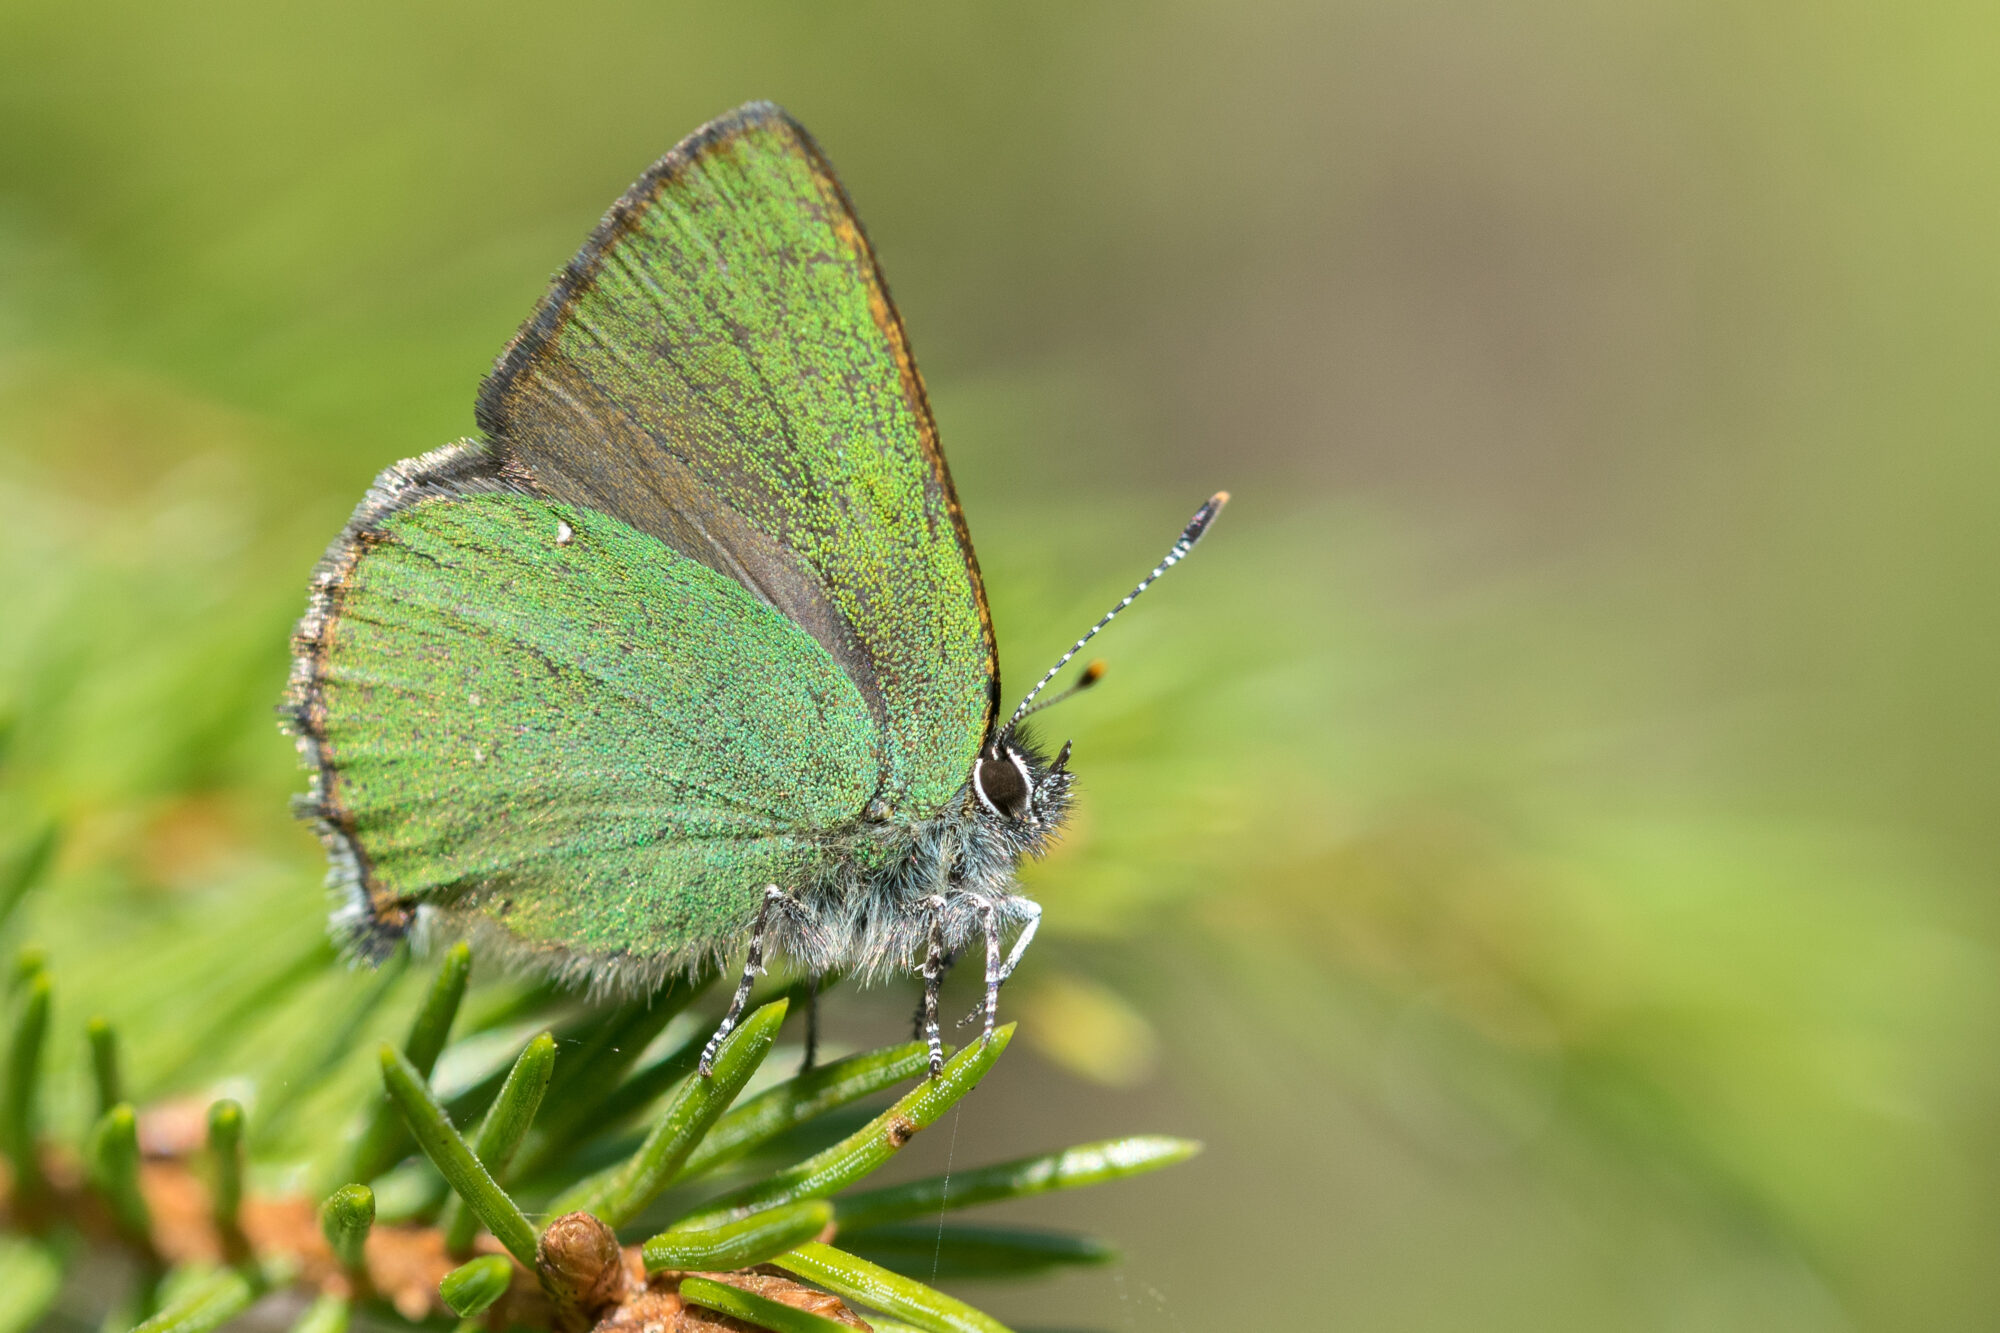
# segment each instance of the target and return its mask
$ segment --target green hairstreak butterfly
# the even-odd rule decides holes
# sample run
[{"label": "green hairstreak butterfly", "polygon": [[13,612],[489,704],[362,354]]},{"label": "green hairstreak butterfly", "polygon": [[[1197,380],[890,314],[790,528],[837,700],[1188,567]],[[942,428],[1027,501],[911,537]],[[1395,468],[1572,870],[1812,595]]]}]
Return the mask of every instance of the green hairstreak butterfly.
[{"label": "green hairstreak butterfly", "polygon": [[872,979],[919,966],[925,979],[925,1028],[938,1064],[937,992],[950,958],[977,941],[987,949],[985,1023],[1040,919],[1013,871],[1057,836],[1070,803],[1069,745],[1050,759],[1021,729],[1037,695],[1101,627],[1194,545],[1227,496],[1205,503],[1163,562],[1003,718],[994,641],[978,567],[900,320],[845,193],[813,140],[778,107],[754,103],[704,126],[658,162],[613,207],[499,359],[475,406],[482,434],[382,471],[315,571],[284,712],[312,778],[303,806],[330,854],[335,932],[354,954],[378,958],[409,932],[469,935],[553,976],[629,991],[749,955],[718,1041],[733,1023],[769,949],[809,971]]}]

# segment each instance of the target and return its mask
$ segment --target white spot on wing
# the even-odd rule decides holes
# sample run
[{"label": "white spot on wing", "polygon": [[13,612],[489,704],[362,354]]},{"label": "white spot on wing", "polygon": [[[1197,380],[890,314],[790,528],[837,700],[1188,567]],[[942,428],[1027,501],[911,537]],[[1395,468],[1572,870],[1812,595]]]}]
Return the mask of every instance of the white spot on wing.
[{"label": "white spot on wing", "polygon": [[574,529],[567,521],[558,519],[556,542],[558,546],[567,546],[574,540]]}]

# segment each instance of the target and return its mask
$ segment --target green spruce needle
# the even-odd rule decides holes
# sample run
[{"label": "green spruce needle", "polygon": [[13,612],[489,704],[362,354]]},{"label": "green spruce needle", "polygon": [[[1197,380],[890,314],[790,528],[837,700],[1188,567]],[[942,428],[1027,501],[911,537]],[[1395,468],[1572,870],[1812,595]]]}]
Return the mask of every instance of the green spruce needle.
[{"label": "green spruce needle", "polygon": [[0,1103],[0,1133],[4,1133],[4,1148],[13,1165],[16,1194],[32,1199],[44,1191],[37,1141],[37,1109],[43,1050],[48,1026],[52,984],[46,972],[38,969],[23,984],[24,993],[10,1043],[4,1101]]},{"label": "green spruce needle", "polygon": [[445,1115],[418,1072],[403,1053],[385,1043],[380,1054],[385,1086],[422,1150],[490,1232],[521,1263],[532,1270],[536,1263],[536,1234],[516,1203],[499,1187]]},{"label": "green spruce needle", "polygon": [[708,1227],[783,1203],[833,1195],[880,1167],[918,1132],[932,1124],[979,1082],[1010,1043],[1016,1025],[1010,1023],[997,1029],[991,1041],[973,1041],[948,1059],[939,1075],[925,1081],[847,1139],[791,1167],[721,1197],[681,1223],[687,1226]]},{"label": "green spruce needle", "polygon": [[143,1241],[150,1235],[151,1217],[139,1187],[139,1153],[136,1112],[130,1105],[122,1102],[100,1116],[90,1136],[87,1156],[91,1184],[106,1204],[121,1230],[130,1238]]},{"label": "green spruce needle", "polygon": [[[432,985],[412,1022],[403,1048],[409,1064],[427,1081],[444,1047],[467,986],[471,965],[470,947],[461,941],[446,952]],[[346,1175],[349,1180],[369,1182],[393,1165],[408,1150],[404,1127],[387,1102],[379,1102],[354,1148]]]},{"label": "green spruce needle", "polygon": [[593,1212],[615,1229],[630,1222],[669,1184],[694,1147],[727,1108],[769,1052],[788,1007],[783,999],[762,1006],[744,1020],[721,1046],[708,1079],[691,1074],[637,1151],[607,1179],[589,1181],[551,1206],[556,1215],[579,1209]]},{"label": "green spruce needle", "polygon": [[925,1068],[928,1057],[925,1043],[911,1042],[851,1056],[800,1074],[752,1098],[723,1117],[690,1156],[678,1179],[687,1180],[744,1156],[778,1136],[827,1113],[909,1078]]},{"label": "green spruce needle", "polygon": [[351,1323],[351,1303],[345,1298],[326,1292],[317,1298],[291,1326],[290,1333],[346,1333]]},{"label": "green spruce needle", "polygon": [[516,1267],[506,1256],[489,1254],[472,1259],[447,1274],[440,1284],[439,1293],[448,1308],[463,1318],[470,1318],[483,1313],[510,1290]]},{"label": "green spruce needle", "polygon": [[[282,1065],[264,1078],[255,1104],[260,1115],[252,1128],[254,1141],[268,1141],[278,1132],[301,1097],[318,1086],[347,1057],[375,1011],[399,983],[408,964],[408,950],[399,948],[358,991],[347,997],[338,1011],[316,1024],[288,1054]],[[331,1189],[354,1178],[347,1172],[355,1158],[351,1149],[342,1155],[325,1187]],[[248,1018],[248,1011],[235,1015],[239,1024]]]},{"label": "green spruce needle", "polygon": [[1059,1267],[1102,1264],[1116,1261],[1117,1250],[1091,1236],[1029,1228],[953,1226],[941,1227],[933,1220],[851,1231],[843,1226],[839,1236],[843,1249],[899,1272],[924,1271],[936,1277],[973,1278],[1001,1278],[1027,1276]]},{"label": "green spruce needle", "polygon": [[[537,1112],[554,1070],[556,1051],[554,1036],[546,1031],[532,1040],[518,1057],[474,1137],[472,1145],[475,1156],[497,1184],[502,1178]],[[467,1209],[461,1196],[454,1193],[438,1223],[445,1234],[447,1252],[456,1256],[467,1251],[477,1231],[478,1219]]]},{"label": "green spruce needle", "polygon": [[706,1278],[690,1277],[681,1282],[678,1292],[684,1301],[723,1313],[773,1333],[852,1333],[851,1326],[740,1288]]},{"label": "green spruce needle", "polygon": [[641,1252],[648,1272],[670,1269],[724,1271],[758,1264],[819,1236],[833,1219],[833,1206],[822,1199],[779,1206],[721,1226],[705,1229],[673,1228],[646,1241]]},{"label": "green spruce needle", "polygon": [[132,1333],[210,1333],[249,1307],[260,1293],[264,1285],[256,1272],[239,1268],[223,1268],[184,1285],[177,1296],[157,1313],[137,1326]]},{"label": "green spruce needle", "polygon": [[376,1206],[373,1192],[367,1185],[351,1184],[334,1191],[323,1203],[320,1213],[322,1230],[339,1263],[352,1276],[366,1272],[365,1246],[375,1220]]},{"label": "green spruce needle", "polygon": [[772,1260],[772,1264],[855,1302],[881,1310],[931,1333],[1009,1333],[1005,1326],[984,1313],[927,1286],[826,1244],[810,1242]]},{"label": "green spruce needle", "polygon": [[600,1132],[620,1127],[658,1101],[661,1096],[674,1088],[687,1073],[695,1067],[707,1034],[698,1031],[676,1048],[644,1067],[635,1071],[598,1104],[588,1117],[588,1123]]},{"label": "green spruce needle", "polygon": [[604,1106],[616,1097],[627,1073],[654,1039],[697,993],[700,987],[676,982],[655,995],[622,1007],[598,1022],[579,1050],[566,1052],[559,1073],[551,1082],[533,1137],[521,1154],[518,1171],[523,1178],[539,1175],[607,1127]]},{"label": "green spruce needle", "polygon": [[243,1109],[237,1102],[223,1098],[210,1105],[207,1118],[207,1135],[212,1174],[212,1207],[215,1224],[221,1233],[228,1235],[238,1232],[240,1207],[243,1190]]},{"label": "green spruce needle", "polygon": [[[1111,1248],[1087,1236],[1019,1228],[937,1226],[937,1212],[1131,1176],[1190,1157],[1200,1145],[1159,1135],[1124,1138],[952,1174],[833,1198],[881,1166],[981,1081],[1012,1041],[1012,1024],[954,1053],[938,1076],[926,1079],[927,1049],[914,1041],[856,1055],[797,1075],[735,1104],[770,1053],[790,1007],[782,997],[751,1012],[723,1044],[709,1080],[693,1072],[699,1037],[640,1068],[638,1059],[687,1000],[690,987],[613,1009],[567,1048],[546,1030],[527,1042],[504,1075],[496,1064],[460,1102],[467,1119],[484,1103],[477,1130],[461,1135],[428,1084],[466,994],[471,955],[463,946],[447,952],[403,1043],[380,1047],[383,1092],[345,1158],[360,1170],[391,1168],[412,1142],[423,1154],[379,1178],[409,1197],[452,1190],[432,1239],[465,1260],[437,1289],[465,1333],[477,1333],[524,1268],[546,1277],[537,1229],[500,1183],[512,1166],[542,1152],[559,1197],[542,1209],[550,1217],[586,1208],[609,1256],[615,1227],[632,1225],[667,1188],[745,1157],[864,1098],[916,1079],[893,1105],[832,1147],[731,1191],[644,1242],[646,1271],[727,1272],[769,1262],[886,1316],[901,1333],[1005,1333],[991,1317],[898,1272],[985,1278],[1019,1276],[1114,1258]],[[0,1107],[0,1144],[15,1161],[16,1198],[65,1229],[49,1235],[0,1237],[0,1333],[25,1333],[55,1299],[73,1250],[96,1242],[69,1226],[79,1195],[56,1191],[39,1176],[39,1122],[53,985],[40,951],[23,950],[13,970],[14,1020]],[[228,1267],[163,1273],[157,1258],[146,1259],[132,1317],[152,1311],[139,1333],[210,1333],[242,1313],[263,1291],[298,1280],[299,1256],[280,1248],[252,1259],[241,1225],[251,1136],[270,1133],[230,1099],[209,1106],[204,1169]],[[91,1104],[103,1108],[84,1142],[85,1213],[113,1219],[121,1237],[147,1257],[157,1227],[141,1189],[137,1116],[126,1101],[120,1032],[96,1018],[87,1023]],[[291,1333],[345,1333],[363,1310],[388,1317],[368,1287],[368,1241],[377,1213],[376,1191],[359,1178],[331,1192],[320,1210],[321,1229],[352,1286],[306,1305]],[[393,982],[394,962],[364,990],[357,988],[284,1059],[294,1074],[322,1080]],[[686,1300],[775,1333],[845,1326],[750,1291],[690,1275],[681,1284]],[[591,1177],[577,1175],[630,1145],[635,1112],[652,1104],[661,1108],[635,1151]],[[303,1094],[274,1073],[260,1084],[279,1112]],[[483,1225],[508,1253],[474,1255],[471,1243]],[[843,1249],[818,1242],[837,1223]]]},{"label": "green spruce needle", "polygon": [[471,969],[470,947],[461,941],[447,951],[424,1003],[414,1018],[404,1046],[405,1053],[413,1066],[427,1079],[447,1043],[450,1030],[465,993]]},{"label": "green spruce needle", "polygon": [[0,1235],[0,1333],[28,1333],[39,1326],[61,1292],[65,1267],[65,1246],[45,1240],[15,1235]]},{"label": "green spruce needle", "polygon": [[1061,1152],[952,1173],[854,1194],[839,1201],[839,1218],[844,1231],[862,1229],[957,1208],[1096,1184],[1138,1174],[1184,1161],[1201,1150],[1198,1141],[1162,1136],[1134,1136],[1074,1147]]},{"label": "green spruce needle", "polygon": [[90,1047],[92,1072],[97,1096],[97,1111],[100,1116],[124,1099],[120,1074],[116,1034],[108,1019],[96,1015],[86,1023],[86,1032]]},{"label": "green spruce needle", "polygon": [[47,971],[48,961],[46,948],[38,944],[30,943],[23,946],[18,950],[10,977],[9,994],[18,990],[27,983]]},{"label": "green spruce needle", "polygon": [[9,859],[4,869],[0,869],[0,925],[4,925],[19,904],[44,876],[53,863],[61,840],[61,826],[50,820]]}]

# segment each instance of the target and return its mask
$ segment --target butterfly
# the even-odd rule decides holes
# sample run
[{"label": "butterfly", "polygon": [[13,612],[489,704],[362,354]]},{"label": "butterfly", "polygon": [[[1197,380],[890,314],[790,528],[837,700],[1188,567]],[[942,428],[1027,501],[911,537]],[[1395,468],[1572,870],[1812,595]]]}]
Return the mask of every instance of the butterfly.
[{"label": "butterfly", "polygon": [[872,979],[921,967],[932,1070],[941,1064],[937,993],[951,960],[974,941],[986,946],[985,1028],[1042,915],[1013,878],[1018,863],[1049,848],[1071,807],[1070,745],[1050,757],[1021,727],[1039,694],[1109,620],[1194,545],[1227,497],[1205,503],[1155,571],[1076,644],[1004,721],[993,631],[978,566],[908,342],[860,224],[831,167],[807,132],[775,105],[755,102],[703,126],[648,170],[611,209],[500,357],[475,404],[481,435],[384,469],[314,571],[283,712],[311,781],[301,805],[329,855],[334,933],[352,955],[380,960],[405,936],[461,935],[555,978],[629,992],[745,956],[739,985],[701,1068],[734,1025],[767,953],[782,953],[809,973]]}]

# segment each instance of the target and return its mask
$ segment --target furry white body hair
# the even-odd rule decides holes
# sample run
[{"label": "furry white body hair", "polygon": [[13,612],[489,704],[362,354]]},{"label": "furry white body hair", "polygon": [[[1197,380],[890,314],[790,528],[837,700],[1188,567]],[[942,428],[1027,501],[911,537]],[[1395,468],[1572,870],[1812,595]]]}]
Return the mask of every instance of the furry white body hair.
[{"label": "furry white body hair", "polygon": [[[938,933],[951,957],[984,937],[989,909],[1003,936],[1039,919],[1041,906],[1021,892],[1014,874],[1021,859],[1046,853],[1068,818],[1072,774],[1052,768],[1030,741],[1011,740],[1033,777],[1032,825],[986,810],[968,783],[939,816],[895,829],[868,823],[826,839],[819,872],[803,885],[775,885],[784,902],[761,926],[764,946],[807,974],[839,976],[866,986],[915,973]],[[733,968],[758,922],[752,912],[731,937],[669,953],[601,955],[522,939],[480,912],[433,903],[418,906],[410,942],[421,953],[462,937],[517,974],[541,976],[603,996],[631,998],[653,992],[670,981]],[[327,878],[336,895],[335,932],[341,933],[341,915],[365,911],[337,859]],[[856,842],[876,844],[860,856]],[[892,843],[886,858],[879,845]]]}]

